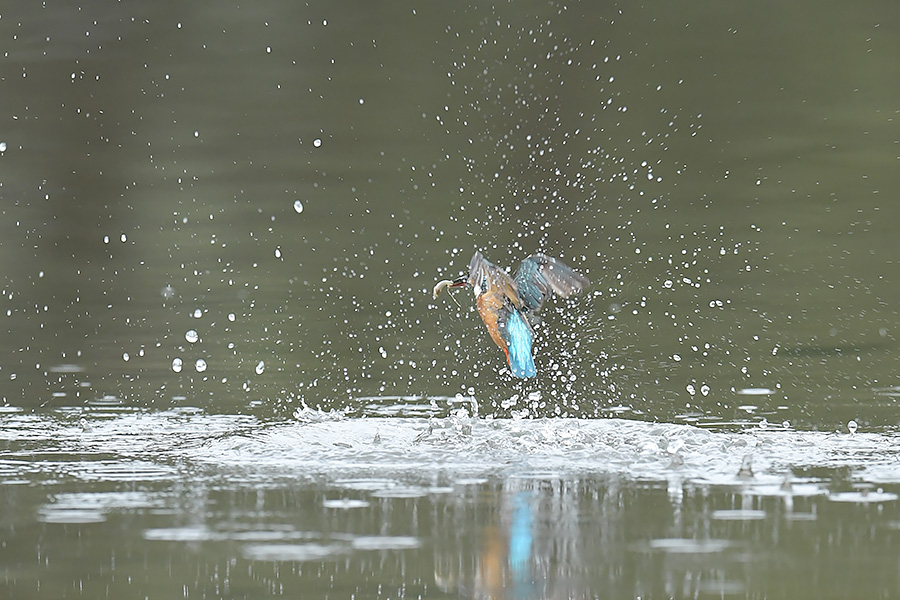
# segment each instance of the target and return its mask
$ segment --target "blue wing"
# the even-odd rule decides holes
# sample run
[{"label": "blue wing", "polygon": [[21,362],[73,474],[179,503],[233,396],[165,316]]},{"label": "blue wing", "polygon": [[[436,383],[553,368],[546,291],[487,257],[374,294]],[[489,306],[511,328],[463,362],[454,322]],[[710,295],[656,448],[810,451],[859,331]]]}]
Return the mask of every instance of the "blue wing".
[{"label": "blue wing", "polygon": [[579,292],[590,284],[589,280],[557,259],[537,252],[523,260],[516,273],[515,280],[519,295],[525,310],[533,312],[538,310],[549,295],[555,293],[563,297]]}]

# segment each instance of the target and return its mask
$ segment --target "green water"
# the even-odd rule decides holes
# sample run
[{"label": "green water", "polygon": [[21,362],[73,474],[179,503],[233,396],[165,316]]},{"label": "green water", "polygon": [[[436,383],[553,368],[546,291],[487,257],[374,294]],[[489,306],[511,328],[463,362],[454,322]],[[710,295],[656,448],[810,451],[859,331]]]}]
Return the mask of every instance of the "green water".
[{"label": "green water", "polygon": [[[501,597],[892,597],[898,588],[893,562],[897,477],[891,451],[897,420],[897,191],[900,10],[891,3],[496,4],[124,3],[28,3],[0,10],[0,294],[6,343],[0,357],[0,588],[7,597]],[[594,282],[584,294],[546,304],[537,329],[535,380],[514,380],[463,291],[432,300],[434,282],[461,274],[475,250],[508,269],[536,250],[560,257]],[[310,429],[296,417],[347,418],[365,431],[376,417],[417,432],[395,440],[402,451],[431,426],[456,431],[455,409],[477,407],[476,435],[492,416],[538,437],[543,427],[524,418],[571,418],[584,425],[615,416],[642,429],[609,448],[583,438],[574,467],[557,439],[513,452],[515,435],[506,430],[499,465],[477,444],[480,470],[460,450],[440,460],[415,454],[412,473],[374,451],[363,473],[354,453],[331,455],[346,433]],[[685,456],[659,441],[653,423],[727,440]],[[268,427],[297,427],[297,437],[262,437],[243,464],[234,448]],[[307,430],[327,441],[322,453],[293,464],[290,444],[308,444]],[[360,476],[390,482],[364,491],[341,485],[340,465]],[[773,430],[784,434],[774,455],[754,441]],[[411,497],[371,496],[399,486],[426,490]],[[736,479],[744,455],[754,458],[754,480]],[[815,491],[758,492],[789,480]],[[130,448],[131,417],[151,423]],[[177,449],[225,448],[218,461]],[[434,444],[469,449],[470,439],[430,438]],[[366,505],[334,508],[326,500],[346,497]],[[516,530],[532,532],[530,555],[517,540]],[[533,452],[560,459],[533,470]],[[657,468],[642,472],[644,448]],[[267,460],[292,464],[281,474]],[[835,458],[832,442],[851,446]]]}]

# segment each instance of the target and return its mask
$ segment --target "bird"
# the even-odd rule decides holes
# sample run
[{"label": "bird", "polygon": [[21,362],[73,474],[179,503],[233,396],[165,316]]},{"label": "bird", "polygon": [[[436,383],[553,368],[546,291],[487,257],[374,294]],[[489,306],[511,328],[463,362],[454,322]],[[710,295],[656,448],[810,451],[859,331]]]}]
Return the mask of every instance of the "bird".
[{"label": "bird", "polygon": [[454,280],[442,280],[435,285],[432,296],[436,299],[444,288],[468,286],[472,287],[478,311],[492,340],[503,350],[512,375],[518,378],[532,378],[537,374],[532,351],[534,332],[529,319],[540,309],[547,297],[554,293],[562,297],[567,297],[586,288],[590,283],[587,277],[575,271],[558,259],[539,253],[532,254],[521,262],[514,277],[496,265],[484,258],[480,251],[476,251],[468,266],[468,273]]}]

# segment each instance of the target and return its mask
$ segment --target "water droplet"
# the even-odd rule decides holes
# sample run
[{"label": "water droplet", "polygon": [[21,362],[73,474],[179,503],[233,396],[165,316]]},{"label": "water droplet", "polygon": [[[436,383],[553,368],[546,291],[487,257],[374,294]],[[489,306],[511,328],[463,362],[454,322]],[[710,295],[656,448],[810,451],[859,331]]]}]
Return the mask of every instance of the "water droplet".
[{"label": "water droplet", "polygon": [[229,313],[228,317],[227,317],[230,322],[234,322],[236,319],[236,317],[234,313]]},{"label": "water droplet", "polygon": [[0,142],[0,152],[5,152],[7,149],[7,144],[4,140],[4,142]]},{"label": "water droplet", "polygon": [[710,387],[705,384],[701,386],[700,391],[703,396],[707,396],[710,392]]},{"label": "water droplet", "polygon": [[130,360],[130,356],[129,353],[125,352],[124,354],[123,352],[123,360],[127,362],[128,361]]},{"label": "water droplet", "polygon": [[196,363],[195,364],[195,368],[198,373],[200,373],[204,372],[207,368],[207,364],[205,360],[201,358],[202,359],[197,359]]},{"label": "water droplet", "polygon": [[280,248],[276,248],[274,254],[277,259],[281,259],[282,257],[282,253]]},{"label": "water droplet", "polygon": [[167,285],[162,289],[161,293],[164,299],[170,299],[174,297],[175,293],[175,289],[171,285]]},{"label": "water droplet", "polygon": [[191,329],[185,333],[185,339],[190,343],[195,343],[199,340],[199,336],[196,330]]},{"label": "water droplet", "polygon": [[847,425],[848,431],[852,434],[856,433],[858,426],[857,422],[854,420],[850,420]]},{"label": "water droplet", "polygon": [[183,360],[179,357],[175,357],[172,362],[172,370],[176,373],[181,373],[183,366]]},{"label": "water droplet", "polygon": [[695,395],[696,394],[696,390],[693,384],[687,384],[686,389],[691,396]]},{"label": "water droplet", "polygon": [[295,212],[299,214],[303,212],[304,208],[302,202],[298,199],[299,200],[295,200],[293,205]]},{"label": "water droplet", "polygon": [[681,356],[677,354],[673,354],[672,357],[672,359],[676,362],[682,361],[681,360]]},{"label": "water droplet", "polygon": [[256,374],[259,375],[263,374],[265,368],[264,361],[259,361],[255,369]]},{"label": "water droplet", "polygon": [[121,234],[120,239],[123,243],[127,241],[127,237],[125,233]]},{"label": "water droplet", "polygon": [[320,138],[316,138],[313,142],[314,147],[319,148],[317,147],[321,147],[322,143],[322,141]]},{"label": "water droplet", "polygon": [[202,310],[198,308],[192,313],[193,318],[198,319],[202,317]]}]

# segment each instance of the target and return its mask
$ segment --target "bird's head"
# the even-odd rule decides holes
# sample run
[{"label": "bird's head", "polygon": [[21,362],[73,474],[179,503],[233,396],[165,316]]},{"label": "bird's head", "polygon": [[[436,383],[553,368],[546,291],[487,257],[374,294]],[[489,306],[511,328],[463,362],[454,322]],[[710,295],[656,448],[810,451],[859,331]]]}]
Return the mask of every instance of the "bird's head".
[{"label": "bird's head", "polygon": [[476,298],[490,290],[497,289],[505,293],[515,302],[517,295],[515,283],[506,273],[484,258],[480,252],[476,252],[470,262],[468,268],[468,273],[453,280],[442,280],[435,286],[433,294],[435,298],[445,287],[460,287],[468,285],[472,287],[474,294]]}]

